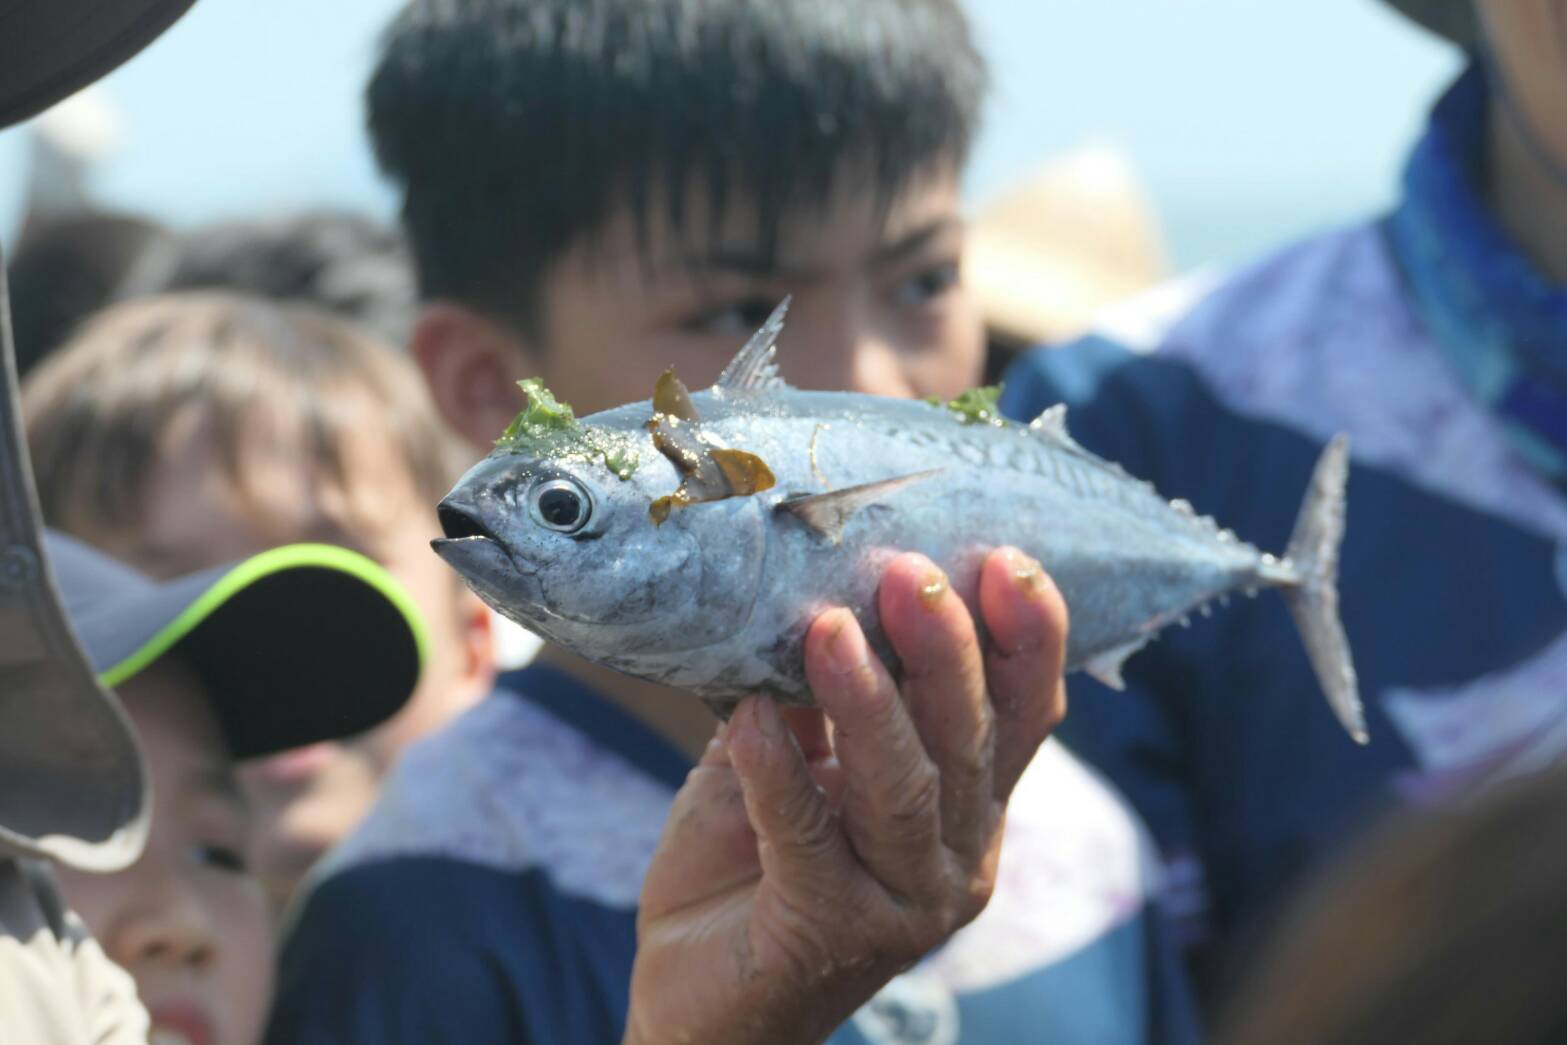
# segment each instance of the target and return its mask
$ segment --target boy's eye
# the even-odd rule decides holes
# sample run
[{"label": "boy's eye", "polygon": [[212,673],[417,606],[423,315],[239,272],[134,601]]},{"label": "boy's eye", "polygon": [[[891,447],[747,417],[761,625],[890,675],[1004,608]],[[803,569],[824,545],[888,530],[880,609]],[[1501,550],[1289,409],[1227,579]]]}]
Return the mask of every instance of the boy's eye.
[{"label": "boy's eye", "polygon": [[225,845],[213,844],[198,844],[195,851],[198,862],[204,865],[230,873],[243,874],[248,872],[249,866],[245,857],[239,849]]},{"label": "boy's eye", "polygon": [[915,307],[925,304],[941,295],[959,282],[959,264],[953,260],[926,268],[896,286],[893,293],[895,302],[900,306]]},{"label": "boy's eye", "polygon": [[778,303],[776,300],[754,297],[710,310],[693,317],[684,324],[687,330],[707,335],[726,338],[749,335],[764,324]]}]

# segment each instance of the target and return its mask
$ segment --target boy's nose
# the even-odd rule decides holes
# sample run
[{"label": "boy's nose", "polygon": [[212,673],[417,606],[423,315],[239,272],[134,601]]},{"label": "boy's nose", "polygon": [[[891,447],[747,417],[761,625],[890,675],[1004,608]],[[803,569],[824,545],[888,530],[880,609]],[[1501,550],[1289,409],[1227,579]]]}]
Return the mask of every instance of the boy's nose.
[{"label": "boy's nose", "polygon": [[869,330],[852,341],[848,356],[849,364],[846,389],[870,395],[904,398],[913,395],[913,388],[904,369],[902,358],[892,345]]},{"label": "boy's nose", "polygon": [[130,915],[102,942],[110,958],[127,969],[150,965],[204,969],[211,965],[216,955],[217,940],[210,917],[202,904],[189,889],[171,883]]}]

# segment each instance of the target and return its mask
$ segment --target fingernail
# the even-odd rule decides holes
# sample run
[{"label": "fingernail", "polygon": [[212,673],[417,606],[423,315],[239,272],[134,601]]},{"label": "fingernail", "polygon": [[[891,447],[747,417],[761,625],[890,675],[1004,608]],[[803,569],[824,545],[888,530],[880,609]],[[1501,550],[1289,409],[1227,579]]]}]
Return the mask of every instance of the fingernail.
[{"label": "fingernail", "polygon": [[945,574],[939,568],[931,567],[919,589],[919,597],[926,610],[933,611],[938,608],[949,589],[949,583]]},{"label": "fingernail", "polygon": [[1045,588],[1045,580],[1043,570],[1037,562],[1024,556],[1018,556],[1011,575],[1017,588],[1027,596],[1035,596]]},{"label": "fingernail", "polygon": [[839,618],[827,644],[827,653],[834,670],[841,674],[848,674],[863,670],[867,665],[868,651],[862,632],[857,626],[853,626],[854,619],[846,610]]},{"label": "fingernail", "polygon": [[763,737],[770,740],[778,737],[784,728],[781,716],[775,703],[770,697],[758,697],[754,702],[753,713],[758,731]]}]

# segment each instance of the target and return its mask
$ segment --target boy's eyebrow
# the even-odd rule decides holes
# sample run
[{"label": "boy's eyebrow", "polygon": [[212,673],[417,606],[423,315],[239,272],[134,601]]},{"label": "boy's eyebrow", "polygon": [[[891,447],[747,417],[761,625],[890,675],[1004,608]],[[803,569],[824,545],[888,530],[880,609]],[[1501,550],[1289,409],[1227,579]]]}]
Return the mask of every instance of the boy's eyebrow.
[{"label": "boy's eyebrow", "polygon": [[786,265],[775,256],[758,248],[718,248],[705,253],[690,255],[684,258],[684,267],[695,272],[723,271],[755,279],[777,278],[807,280],[820,275],[816,271],[806,267]]},{"label": "boy's eyebrow", "polygon": [[[687,255],[682,262],[687,271],[702,272],[722,271],[755,279],[787,279],[802,282],[822,278],[823,272],[809,267],[789,265],[774,255],[755,247],[717,248],[710,251]],[[934,219],[905,233],[895,240],[879,245],[868,258],[869,264],[877,268],[891,266],[917,253],[928,245],[930,241],[962,224],[961,219],[950,214]]]},{"label": "boy's eyebrow", "polygon": [[870,262],[873,267],[889,267],[917,253],[940,235],[962,224],[961,219],[948,215],[933,220],[923,225],[916,227],[895,240],[881,245],[871,255]]}]

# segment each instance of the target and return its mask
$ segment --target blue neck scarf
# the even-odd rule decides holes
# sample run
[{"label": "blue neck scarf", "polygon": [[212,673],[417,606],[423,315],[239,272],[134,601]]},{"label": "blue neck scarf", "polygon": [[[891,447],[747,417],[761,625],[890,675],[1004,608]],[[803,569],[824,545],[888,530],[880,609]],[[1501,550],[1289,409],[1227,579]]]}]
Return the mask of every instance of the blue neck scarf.
[{"label": "blue neck scarf", "polygon": [[1426,132],[1404,170],[1404,202],[1385,224],[1388,238],[1419,312],[1436,342],[1477,401],[1490,409],[1522,455],[1558,486],[1567,486],[1567,288],[1553,285],[1508,237],[1484,204],[1481,187],[1490,96],[1483,70],[1476,64],[1466,71],[1435,106]]}]

